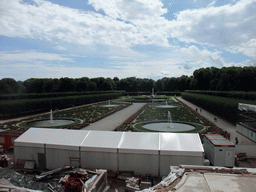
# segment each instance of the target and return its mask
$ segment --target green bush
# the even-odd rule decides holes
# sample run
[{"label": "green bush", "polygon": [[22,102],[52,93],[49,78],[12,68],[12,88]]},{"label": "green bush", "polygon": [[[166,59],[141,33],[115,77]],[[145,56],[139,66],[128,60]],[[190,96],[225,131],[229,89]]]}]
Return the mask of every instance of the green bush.
[{"label": "green bush", "polygon": [[235,91],[212,91],[196,90],[187,90],[184,92],[189,93],[194,93],[198,94],[207,95],[217,96],[231,98],[237,99],[252,100],[252,101],[256,100],[256,92],[251,92]]},{"label": "green bush", "polygon": [[90,95],[115,93],[119,93],[124,91],[88,91],[86,92],[65,92],[47,93],[39,93],[21,94],[12,94],[0,95],[0,100],[13,100],[30,99],[49,98],[55,98],[62,97],[75,96]]},{"label": "green bush", "polygon": [[34,113],[42,111],[46,111],[52,109],[59,109],[86,104],[102,101],[107,100],[118,98],[123,93],[108,93],[106,94],[85,95],[79,96],[69,96],[65,97],[49,98],[34,99],[12,100],[8,100],[0,101],[0,115],[3,116],[10,116],[21,115],[27,113]]},{"label": "green bush", "polygon": [[181,94],[181,92],[157,92],[157,95],[161,95],[172,96],[180,96]]}]

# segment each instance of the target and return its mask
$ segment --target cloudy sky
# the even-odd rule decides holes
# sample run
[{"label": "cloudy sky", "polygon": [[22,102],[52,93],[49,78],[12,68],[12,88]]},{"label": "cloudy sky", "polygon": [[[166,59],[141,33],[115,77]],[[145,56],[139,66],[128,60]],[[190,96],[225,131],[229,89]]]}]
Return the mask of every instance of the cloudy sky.
[{"label": "cloudy sky", "polygon": [[19,80],[25,80],[29,78],[56,78],[67,77],[74,78],[87,77],[91,78],[96,77],[116,77],[123,78],[130,77],[158,79],[165,77],[179,77],[183,75],[192,75],[194,70],[205,67],[256,66],[256,0],[106,0],[4,0],[0,0],[0,78],[10,77]]}]

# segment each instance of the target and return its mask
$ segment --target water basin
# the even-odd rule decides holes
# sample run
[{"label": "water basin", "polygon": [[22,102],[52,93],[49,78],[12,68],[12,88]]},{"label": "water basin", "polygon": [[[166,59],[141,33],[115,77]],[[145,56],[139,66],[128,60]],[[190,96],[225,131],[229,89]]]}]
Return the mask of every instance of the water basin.
[{"label": "water basin", "polygon": [[161,122],[157,122],[155,123],[148,123],[141,126],[144,128],[150,130],[158,131],[171,132],[177,132],[190,131],[195,129],[195,127],[191,125],[184,123],[177,123]]}]

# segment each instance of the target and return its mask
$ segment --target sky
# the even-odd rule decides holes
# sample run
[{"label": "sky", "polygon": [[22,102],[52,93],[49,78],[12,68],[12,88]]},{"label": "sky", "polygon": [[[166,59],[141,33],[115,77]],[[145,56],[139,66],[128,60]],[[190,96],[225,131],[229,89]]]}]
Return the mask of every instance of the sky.
[{"label": "sky", "polygon": [[256,0],[107,0],[0,0],[0,78],[12,78],[23,81],[30,78],[59,78],[64,77],[75,78],[86,77],[93,78],[97,77],[112,78],[117,77],[121,79],[129,77],[159,79],[166,77],[179,77],[183,75],[191,76],[196,69],[210,67],[220,68],[234,66],[240,67],[249,66],[256,66]]}]

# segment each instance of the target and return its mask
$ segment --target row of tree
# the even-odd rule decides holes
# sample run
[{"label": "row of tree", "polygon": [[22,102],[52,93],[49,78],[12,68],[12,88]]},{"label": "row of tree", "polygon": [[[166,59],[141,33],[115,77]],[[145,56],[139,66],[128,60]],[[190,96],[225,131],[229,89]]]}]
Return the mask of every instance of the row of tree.
[{"label": "row of tree", "polygon": [[204,90],[227,91],[256,91],[256,67],[226,67],[220,68],[211,67],[209,68],[201,68],[194,71],[192,76],[170,77],[172,78],[166,77],[155,81],[151,79],[131,77],[122,79],[116,78],[105,78],[101,77],[95,78],[91,78],[85,77],[73,79],[67,77],[58,79],[44,78],[33,78],[23,81],[17,81],[11,78],[4,78],[0,80],[0,93],[5,94],[39,93],[64,92],[78,92],[95,91],[118,90],[125,90],[128,92],[151,92],[152,88],[155,88],[155,91],[172,91],[170,92],[178,91],[182,92],[185,90]]}]

